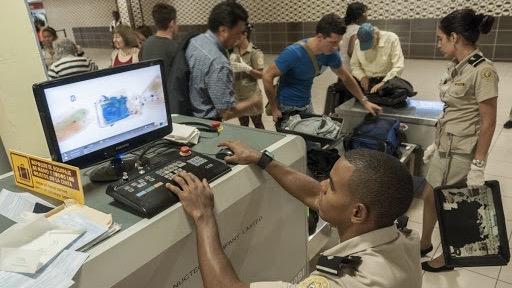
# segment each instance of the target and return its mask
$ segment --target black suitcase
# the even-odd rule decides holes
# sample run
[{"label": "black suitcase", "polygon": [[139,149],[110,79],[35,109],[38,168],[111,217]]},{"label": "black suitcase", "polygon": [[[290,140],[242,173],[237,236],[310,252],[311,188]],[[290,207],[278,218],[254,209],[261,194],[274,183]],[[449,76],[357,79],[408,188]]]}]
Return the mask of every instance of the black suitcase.
[{"label": "black suitcase", "polygon": [[324,107],[324,115],[330,115],[335,112],[335,108],[347,101],[353,98],[352,94],[348,91],[341,80],[330,85],[327,90],[326,99]]}]

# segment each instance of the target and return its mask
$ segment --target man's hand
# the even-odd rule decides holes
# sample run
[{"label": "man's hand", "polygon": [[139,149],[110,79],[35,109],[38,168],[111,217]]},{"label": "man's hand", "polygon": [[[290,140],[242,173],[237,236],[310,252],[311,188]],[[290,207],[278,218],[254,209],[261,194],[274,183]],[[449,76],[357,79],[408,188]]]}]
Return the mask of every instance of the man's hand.
[{"label": "man's hand", "polygon": [[233,151],[234,155],[225,157],[226,162],[244,165],[251,164],[256,164],[261,157],[262,153],[250,147],[243,144],[239,141],[228,140],[218,144],[218,146],[224,146],[228,148]]},{"label": "man's hand", "polygon": [[382,108],[379,106],[367,100],[366,100],[362,102],[364,107],[373,115],[375,116],[381,113],[382,112]]},{"label": "man's hand", "polygon": [[272,113],[273,121],[276,122],[281,118],[282,118],[282,113],[279,108],[276,107],[271,109],[272,111]]},{"label": "man's hand", "polygon": [[206,179],[201,180],[192,174],[185,172],[181,172],[172,179],[182,188],[166,183],[166,188],[175,193],[179,198],[184,208],[185,212],[193,218],[195,222],[205,216],[208,217],[213,217],[214,200],[213,194]]},{"label": "man's hand", "polygon": [[485,180],[484,173],[485,167],[479,167],[473,164],[472,164],[469,172],[467,176],[467,184],[468,188],[477,188],[484,185],[485,184]]},{"label": "man's hand", "polygon": [[371,94],[372,92],[372,94],[377,92],[381,89],[384,84],[384,82],[381,82],[373,86],[370,92]]},{"label": "man's hand", "polygon": [[362,91],[367,93],[369,89],[369,78],[366,76],[364,77],[360,80],[360,83],[363,89],[364,90]]}]

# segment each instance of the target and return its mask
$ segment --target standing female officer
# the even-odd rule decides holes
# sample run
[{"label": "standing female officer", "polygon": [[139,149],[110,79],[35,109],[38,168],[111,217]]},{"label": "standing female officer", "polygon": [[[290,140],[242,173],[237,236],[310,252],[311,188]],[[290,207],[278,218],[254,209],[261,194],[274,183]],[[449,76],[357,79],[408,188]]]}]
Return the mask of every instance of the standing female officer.
[{"label": "standing female officer", "polygon": [[[441,20],[437,29],[438,46],[446,58],[452,59],[447,71],[440,84],[440,97],[444,104],[444,112],[436,125],[435,143],[428,147],[425,152],[424,161],[430,163],[424,197],[423,230],[421,241],[421,251],[422,257],[432,250],[431,236],[437,219],[433,193],[433,187],[456,184],[466,180],[469,187],[476,187],[484,184],[484,171],[488,152],[495,128],[498,90],[498,78],[496,70],[492,62],[485,58],[476,43],[480,35],[490,31],[495,19],[491,16],[476,13],[471,9],[462,9],[450,13]],[[442,255],[430,261],[422,263],[423,270],[433,272],[453,270],[453,267],[446,266]]]}]

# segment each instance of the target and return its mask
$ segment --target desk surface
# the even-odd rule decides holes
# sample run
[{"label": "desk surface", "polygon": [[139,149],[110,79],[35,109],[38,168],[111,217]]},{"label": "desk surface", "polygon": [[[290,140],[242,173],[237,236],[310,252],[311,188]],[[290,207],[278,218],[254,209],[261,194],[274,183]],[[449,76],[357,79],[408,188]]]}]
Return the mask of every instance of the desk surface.
[{"label": "desk surface", "polygon": [[[218,149],[216,146],[220,142],[227,139],[238,139],[256,149],[262,150],[286,137],[282,134],[271,131],[241,127],[237,125],[223,123],[224,129],[220,136],[215,133],[201,132],[200,142],[193,147],[193,150],[213,157]],[[123,230],[130,227],[142,219],[142,218],[119,208],[112,198],[105,193],[106,187],[106,183],[91,183],[87,176],[82,175],[82,181],[84,188],[86,205],[103,212],[112,214],[114,221],[122,225]],[[4,188],[13,191],[27,191],[22,188],[16,186],[11,176],[0,179],[0,188]],[[184,116],[173,116],[173,122],[178,123],[187,121],[202,122],[207,123],[210,121]],[[0,233],[15,223],[0,214]],[[58,203],[42,195],[37,195],[51,202]]]},{"label": "desk surface", "polygon": [[[430,101],[424,100],[408,99],[409,105],[403,108],[399,108],[383,107],[383,111],[382,115],[397,118],[402,122],[423,125],[429,125],[433,126],[439,117],[440,117],[443,110],[443,103],[439,101]],[[352,99],[335,108],[336,113],[342,117],[353,114],[369,113],[359,102],[356,103],[355,99]]]},{"label": "desk surface", "polygon": [[[226,252],[244,281],[251,282],[263,279],[283,279],[289,281],[296,278],[300,280],[306,273],[307,253],[307,224],[303,204],[284,191],[282,187],[269,175],[253,165],[235,165],[230,173],[213,182],[211,186],[215,197],[215,209],[221,237],[227,248]],[[86,204],[101,211],[112,214],[114,221],[123,225],[123,230],[87,251],[89,257],[75,278],[76,287],[121,287],[125,288],[146,287],[178,287],[189,288],[201,286],[201,279],[198,270],[194,226],[184,212],[181,205],[174,205],[150,219],[144,219],[131,214],[113,205],[113,201],[105,192],[106,184],[90,183],[88,177],[83,177]],[[217,150],[216,145],[221,141],[227,139],[238,139],[257,149],[269,149],[280,162],[298,171],[306,173],[305,141],[300,137],[234,125],[224,124],[223,134],[204,133],[199,144],[192,148],[196,151],[207,154],[214,154]],[[12,176],[0,177],[0,187],[16,191],[23,190],[13,185]],[[173,121],[177,123],[185,121],[206,121],[192,117],[174,116]],[[14,223],[5,217],[0,217],[0,232]],[[273,243],[287,243],[286,248]],[[268,265],[272,261],[276,266]]]}]

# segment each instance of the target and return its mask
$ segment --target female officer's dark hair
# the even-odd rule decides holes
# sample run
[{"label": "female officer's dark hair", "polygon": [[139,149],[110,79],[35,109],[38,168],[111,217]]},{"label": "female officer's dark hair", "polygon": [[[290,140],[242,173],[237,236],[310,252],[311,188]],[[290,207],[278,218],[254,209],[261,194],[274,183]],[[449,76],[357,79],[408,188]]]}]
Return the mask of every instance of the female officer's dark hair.
[{"label": "female officer's dark hair", "polygon": [[440,20],[439,28],[442,32],[447,35],[454,33],[461,35],[465,40],[474,45],[478,41],[480,34],[487,34],[491,29],[495,20],[493,16],[481,14],[476,14],[473,9],[461,9],[452,12]]},{"label": "female officer's dark hair", "polygon": [[253,29],[254,31],[254,26],[252,24],[248,23],[246,24],[246,28],[245,32],[247,35],[247,39],[248,39],[250,43],[251,41],[251,36]]},{"label": "female officer's dark hair", "polygon": [[367,12],[368,8],[364,3],[358,2],[352,2],[354,3],[350,3],[347,7],[345,16],[344,20],[346,25],[349,25],[354,23],[358,21],[362,16],[365,12]]}]

